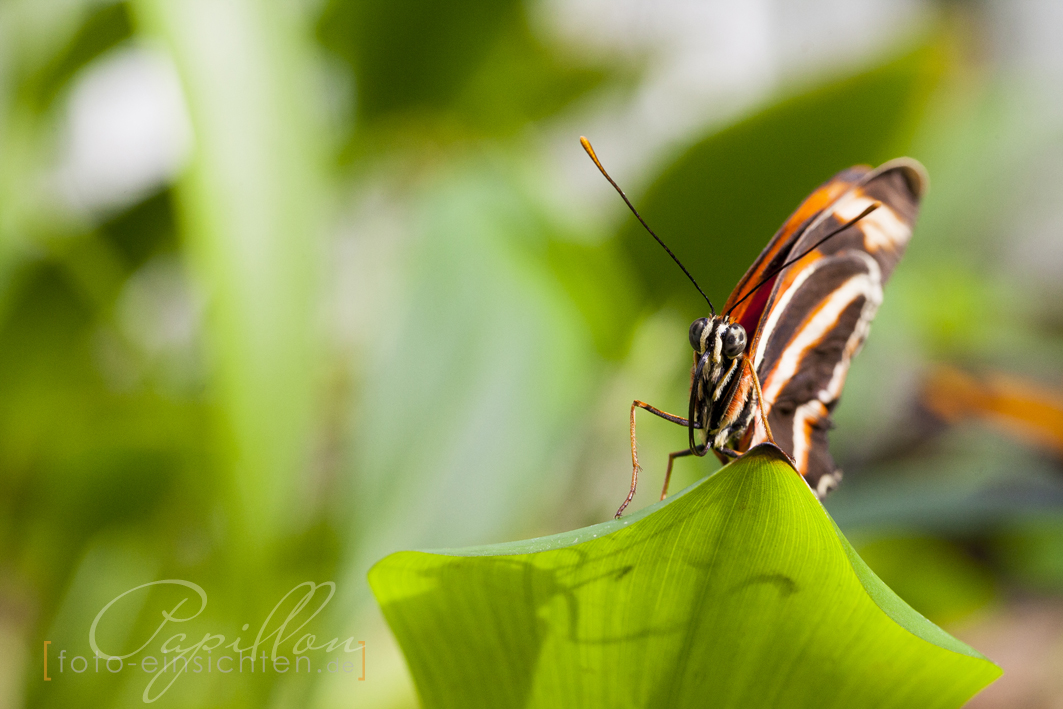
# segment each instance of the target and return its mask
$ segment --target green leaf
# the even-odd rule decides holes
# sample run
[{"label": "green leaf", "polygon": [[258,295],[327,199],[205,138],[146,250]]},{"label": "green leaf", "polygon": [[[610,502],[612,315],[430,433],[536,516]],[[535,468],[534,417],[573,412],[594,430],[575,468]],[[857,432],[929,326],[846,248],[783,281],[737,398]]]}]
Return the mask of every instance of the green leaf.
[{"label": "green leaf", "polygon": [[401,644],[425,707],[778,707],[957,707],[1001,674],[999,668],[916,613],[879,580],[860,559],[804,483],[773,447],[762,446],[675,497],[624,519],[542,539],[446,552],[401,552],[385,558],[371,570],[369,580],[386,617]]}]

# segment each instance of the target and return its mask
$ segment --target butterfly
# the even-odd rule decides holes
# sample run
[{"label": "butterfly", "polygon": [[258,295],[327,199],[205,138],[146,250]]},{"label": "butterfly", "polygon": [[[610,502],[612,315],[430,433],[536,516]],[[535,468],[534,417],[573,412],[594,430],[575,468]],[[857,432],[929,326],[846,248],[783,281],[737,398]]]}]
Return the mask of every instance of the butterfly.
[{"label": "butterfly", "polygon": [[635,494],[639,469],[635,431],[635,412],[641,409],[688,428],[688,448],[670,454],[661,498],[665,498],[674,460],[689,455],[702,456],[711,450],[724,463],[761,442],[770,441],[784,451],[819,499],[837,486],[842,476],[828,450],[827,432],[832,428],[831,414],[838,401],[853,357],[863,345],[882,297],[883,287],[903,254],[912,233],[927,180],[924,167],[912,158],[899,158],[874,169],[861,165],[842,171],[815,190],[785,222],[737,284],[720,313],[665,243],[652,231],[601,164],[588,140],[580,138],[585,150],[645,228],[672,257],[706,300],[711,314],[693,321],[688,336],[694,359],[687,417],[670,414],[636,399],[630,413],[632,476],[630,492],[615,516],[619,517]]}]

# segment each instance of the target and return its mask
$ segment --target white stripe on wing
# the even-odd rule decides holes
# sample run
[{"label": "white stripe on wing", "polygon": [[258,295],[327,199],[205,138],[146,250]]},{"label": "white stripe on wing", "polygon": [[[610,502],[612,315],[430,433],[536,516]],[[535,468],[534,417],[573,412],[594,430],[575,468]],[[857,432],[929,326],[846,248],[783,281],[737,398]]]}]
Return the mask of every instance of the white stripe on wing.
[{"label": "white stripe on wing", "polygon": [[[910,226],[903,221],[889,205],[879,202],[880,206],[857,223],[855,227],[862,231],[866,250],[873,253],[887,247],[892,251],[898,251],[904,247],[911,238],[912,232]],[[876,201],[854,191],[841,198],[833,207],[834,216],[843,223],[856,218]]]}]

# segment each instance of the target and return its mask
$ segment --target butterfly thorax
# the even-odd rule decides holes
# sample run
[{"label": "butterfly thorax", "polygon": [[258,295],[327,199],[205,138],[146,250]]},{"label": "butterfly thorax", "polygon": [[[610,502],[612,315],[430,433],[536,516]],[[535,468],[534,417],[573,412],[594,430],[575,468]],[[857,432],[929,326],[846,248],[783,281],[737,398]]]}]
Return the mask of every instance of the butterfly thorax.
[{"label": "butterfly thorax", "polygon": [[745,431],[753,417],[752,377],[745,360],[747,337],[743,327],[725,314],[696,320],[692,323],[689,333],[690,344],[694,350],[694,366],[690,398],[689,416],[702,431],[703,442],[713,449],[725,448]]}]

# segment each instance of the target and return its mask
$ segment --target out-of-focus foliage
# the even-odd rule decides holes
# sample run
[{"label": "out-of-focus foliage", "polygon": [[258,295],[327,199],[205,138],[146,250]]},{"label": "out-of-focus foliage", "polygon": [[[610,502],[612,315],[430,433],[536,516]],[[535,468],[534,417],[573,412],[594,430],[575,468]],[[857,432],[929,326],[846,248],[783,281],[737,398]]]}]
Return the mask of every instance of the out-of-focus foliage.
[{"label": "out-of-focus foliage", "polygon": [[401,0],[397,2],[330,3],[321,19],[320,32],[324,44],[349,63],[358,80],[358,114],[367,119],[380,118],[389,114],[420,109],[439,109],[453,104],[469,79],[483,64],[507,24],[522,22],[521,5],[516,1],[496,2],[482,0],[449,4],[427,2],[423,0]]},{"label": "out-of-focus foliage", "polygon": [[375,1],[355,3],[333,0],[325,9],[317,28],[322,44],[351,70],[356,88],[355,125],[386,132],[413,122],[430,134],[437,131],[452,138],[473,135],[511,133],[532,121],[550,116],[576,98],[602,82],[604,71],[570,62],[559,47],[549,47],[533,34],[523,4],[516,1],[469,0],[453,3],[439,3],[423,0]]},{"label": "out-of-focus foliage", "polygon": [[[1050,616],[1060,594],[1062,482],[1056,455],[981,418],[943,422],[924,402],[927,374],[940,364],[1057,387],[1063,352],[1057,200],[1063,134],[1049,60],[1026,64],[997,53],[1040,46],[996,27],[1058,27],[1022,4],[851,3],[846,14],[818,5],[755,7],[736,3],[593,7],[587,1],[257,3],[250,0],[10,0],[0,4],[0,658],[0,705],[112,707],[142,705],[144,673],[41,676],[42,643],[88,657],[87,628],[110,598],[151,579],[189,579],[209,592],[209,607],[180,632],[249,637],[287,590],[306,580],[337,582],[336,596],[306,632],[367,641],[370,674],[363,683],[342,672],[184,676],[162,700],[173,706],[413,706],[409,674],[365,584],[370,564],[396,549],[483,544],[577,528],[609,517],[628,484],[627,409],[633,397],[681,411],[689,379],[688,317],[702,314],[695,292],[633,222],[578,148],[585,132],[655,226],[718,302],[799,200],[840,168],[909,153],[926,164],[932,180],[915,238],[890,284],[867,346],[853,366],[831,443],[847,479],[826,507],[904,600],[959,634],[1035,592]],[[158,588],[121,606],[106,641],[131,650],[151,632],[176,591]],[[639,426],[645,469],[636,507],[653,500],[667,452],[683,447],[683,430],[649,420]],[[679,487],[713,469],[711,460],[678,463]],[[831,23],[863,16],[860,33]]]},{"label": "out-of-focus foliage", "polygon": [[919,608],[921,613],[936,623],[945,624],[963,618],[987,605],[995,597],[992,576],[958,546],[934,537],[886,537],[861,544],[857,550],[862,558],[890,588]]}]

